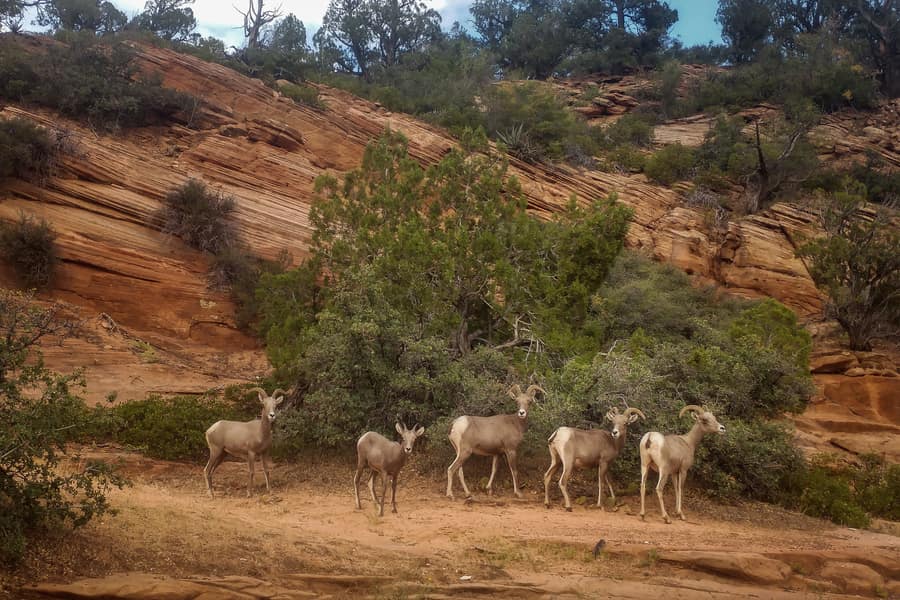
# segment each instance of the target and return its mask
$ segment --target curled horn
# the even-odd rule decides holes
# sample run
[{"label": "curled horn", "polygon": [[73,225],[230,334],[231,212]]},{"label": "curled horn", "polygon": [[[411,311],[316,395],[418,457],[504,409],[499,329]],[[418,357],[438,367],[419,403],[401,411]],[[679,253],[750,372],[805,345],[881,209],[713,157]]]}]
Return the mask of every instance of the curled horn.
[{"label": "curled horn", "polygon": [[520,384],[514,384],[509,388],[508,393],[512,399],[517,399],[518,395],[522,394]]},{"label": "curled horn", "polygon": [[247,391],[255,391],[258,393],[260,401],[264,400],[265,398],[269,396],[268,394],[263,388],[259,387],[254,387]]},{"label": "curled horn", "polygon": [[608,410],[608,411],[604,417],[610,421],[613,421],[613,418],[619,414],[619,412],[618,407],[614,406]]},{"label": "curled horn", "polygon": [[679,413],[679,417],[683,417],[686,412],[691,411],[699,413],[705,412],[704,408],[697,405],[687,405],[683,407]]},{"label": "curled horn", "polygon": [[624,412],[624,416],[628,417],[632,414],[634,414],[639,415],[642,419],[646,419],[646,417],[642,411],[636,408],[630,407],[628,407]]},{"label": "curled horn", "polygon": [[279,388],[276,388],[273,392],[271,396],[274,397],[278,395],[287,396],[288,394],[287,392]]},{"label": "curled horn", "polygon": [[530,396],[534,400],[535,392],[539,391],[546,396],[546,392],[539,385],[533,384],[528,387],[525,393]]}]

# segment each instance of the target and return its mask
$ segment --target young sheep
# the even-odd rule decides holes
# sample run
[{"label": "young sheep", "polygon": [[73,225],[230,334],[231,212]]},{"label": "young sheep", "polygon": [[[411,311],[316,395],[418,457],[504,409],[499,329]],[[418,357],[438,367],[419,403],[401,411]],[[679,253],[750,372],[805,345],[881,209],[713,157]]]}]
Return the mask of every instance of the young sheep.
[{"label": "young sheep", "polygon": [[645,514],[645,487],[648,469],[652,468],[660,473],[656,490],[663,518],[666,523],[672,523],[665,508],[663,497],[664,488],[670,475],[674,476],[676,499],[676,515],[683,520],[682,503],[683,488],[687,473],[693,462],[696,448],[707,433],[718,433],[723,436],[726,428],[719,423],[714,415],[706,409],[695,405],[687,405],[680,411],[679,417],[690,411],[695,423],[686,435],[666,435],[656,432],[648,432],[642,438],[639,446],[641,461],[641,508],[640,515],[643,521]]},{"label": "young sheep", "polygon": [[[405,424],[396,423],[395,428],[402,438],[402,442],[394,442],[375,432],[369,431],[362,435],[357,442],[357,452],[358,458],[357,469],[353,480],[356,508],[361,509],[358,487],[363,470],[367,465],[371,470],[368,485],[373,502],[379,506],[378,516],[383,516],[383,511],[388,476],[392,481],[392,512],[397,513],[396,495],[397,477],[406,460],[407,456],[412,453],[414,443],[418,437],[424,434],[426,428],[415,426],[411,429],[407,429]],[[376,498],[374,490],[374,482],[376,474],[380,474],[382,480],[381,501]]]},{"label": "young sheep", "polygon": [[500,455],[505,455],[511,472],[515,496],[522,498],[517,481],[516,453],[527,427],[527,411],[530,402],[534,401],[536,392],[546,393],[538,385],[532,385],[523,393],[517,383],[508,390],[508,394],[517,402],[518,410],[516,414],[483,417],[477,416],[461,416],[454,420],[448,436],[456,452],[456,458],[448,468],[447,497],[453,498],[452,484],[454,474],[458,472],[459,479],[467,497],[472,497],[465,481],[462,467],[466,460],[473,454],[493,457],[491,474],[487,487],[488,494],[492,496],[492,484],[495,476]]},{"label": "young sheep", "polygon": [[551,463],[544,476],[545,506],[550,507],[549,492],[550,481],[561,464],[562,472],[559,481],[559,486],[564,498],[564,506],[567,511],[573,511],[567,488],[568,482],[574,469],[598,466],[598,494],[597,507],[603,508],[602,493],[605,480],[615,505],[615,495],[607,474],[609,466],[622,450],[627,432],[627,425],[634,422],[639,418],[645,418],[644,414],[636,408],[627,408],[621,415],[617,406],[607,412],[606,417],[613,425],[612,431],[598,430],[586,430],[569,427],[560,427],[549,437],[548,441]]},{"label": "young sheep", "polygon": [[254,475],[254,463],[258,456],[262,461],[267,491],[270,491],[269,474],[269,458],[268,453],[272,438],[272,423],[275,419],[275,408],[283,402],[285,392],[279,389],[274,390],[272,396],[268,396],[264,389],[256,387],[250,391],[257,391],[262,406],[261,419],[244,422],[220,420],[208,428],[205,435],[210,451],[210,458],[204,470],[204,475],[209,497],[213,498],[212,483],[212,476],[227,454],[246,460],[248,464],[249,476],[247,495],[251,497]]}]

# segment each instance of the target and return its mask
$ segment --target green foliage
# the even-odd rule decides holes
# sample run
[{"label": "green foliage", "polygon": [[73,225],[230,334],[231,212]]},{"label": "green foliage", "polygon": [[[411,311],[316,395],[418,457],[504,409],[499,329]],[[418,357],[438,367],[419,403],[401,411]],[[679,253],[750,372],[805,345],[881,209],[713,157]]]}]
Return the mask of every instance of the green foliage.
[{"label": "green foliage", "polygon": [[55,243],[56,234],[44,219],[37,220],[33,216],[22,213],[18,221],[10,223],[0,223],[0,256],[11,265],[20,283],[26,288],[44,288],[52,282],[56,267],[59,261]]},{"label": "green foliage", "polygon": [[845,190],[850,185],[854,185],[861,191],[864,187],[866,200],[873,203],[897,206],[900,201],[900,170],[886,165],[880,155],[876,152],[869,152],[864,163],[857,163],[846,169],[821,169],[803,183],[803,187],[808,190],[819,190],[831,194]]},{"label": "green foliage", "polygon": [[132,25],[144,30],[152,32],[159,37],[166,40],[182,41],[187,40],[191,33],[196,27],[197,23],[192,10],[189,6],[194,0],[148,0],[145,4],[145,10],[134,18]]},{"label": "green foliage", "polygon": [[288,83],[280,86],[280,91],[286,96],[290,98],[299,104],[321,110],[326,108],[324,102],[320,99],[318,89],[308,85],[301,85]]},{"label": "green foliage", "polygon": [[201,251],[217,254],[235,245],[237,233],[230,219],[235,209],[235,199],[220,192],[210,190],[201,180],[191,179],[181,186],[168,193],[160,215],[163,221],[163,232],[179,237],[192,247]]},{"label": "green foliage", "polygon": [[82,31],[91,32],[100,35],[112,34],[123,29],[127,23],[128,17],[110,2],[102,0],[51,0],[38,4],[38,23],[45,26],[49,26],[55,30]]},{"label": "green foliage", "polygon": [[[614,351],[568,361],[552,384],[554,395],[569,394],[587,405],[583,418],[599,423],[609,406],[624,402],[642,409],[649,419],[630,432],[626,447],[634,447],[643,431],[686,432],[690,421],[675,417],[684,404],[709,405],[730,431],[725,439],[708,440],[698,450],[692,477],[712,494],[727,497],[742,495],[769,501],[780,501],[777,491],[801,461],[786,432],[759,419],[801,410],[812,390],[808,368],[809,336],[798,324],[795,315],[776,302],[744,303],[717,299],[712,290],[692,288],[685,274],[669,266],[657,265],[634,254],[622,254],[594,299],[592,318],[602,333],[603,344]],[[639,470],[637,453],[627,453],[617,459],[615,472],[630,475]]]},{"label": "green foliage", "polygon": [[260,280],[264,275],[283,271],[290,258],[285,250],[275,261],[263,260],[253,255],[241,239],[231,217],[236,207],[234,198],[210,189],[200,180],[192,179],[169,192],[159,213],[163,232],[177,236],[194,248],[212,255],[210,266],[210,282],[213,287],[228,289],[237,307],[236,314],[237,325],[243,329],[251,328],[258,315],[258,304],[261,297],[256,291]]},{"label": "green foliage", "polygon": [[221,419],[247,421],[259,413],[258,403],[253,404],[257,397],[255,392],[245,395],[239,403],[213,397],[179,397],[165,398],[153,396],[143,400],[134,400],[110,407],[99,406],[92,411],[91,424],[86,433],[89,439],[111,441],[138,449],[151,457],[169,460],[185,460],[200,462],[208,458],[208,447],[204,435],[209,426]]},{"label": "green foliage", "polygon": [[14,118],[0,121],[0,181],[9,176],[39,183],[49,177],[56,159],[57,151],[55,143],[45,129],[26,119]]},{"label": "green foliage", "polygon": [[849,337],[850,347],[855,350],[870,350],[872,340],[896,332],[900,326],[900,255],[896,250],[900,245],[900,231],[896,224],[896,215],[888,207],[879,207],[870,212],[864,206],[865,188],[855,182],[847,182],[845,190],[827,196],[822,203],[821,214],[825,235],[807,242],[799,248],[796,254],[806,260],[811,275],[817,286],[828,295],[827,314],[836,319]]},{"label": "green foliage", "polygon": [[623,115],[613,123],[602,128],[597,136],[602,148],[607,149],[619,147],[625,145],[632,145],[642,147],[649,147],[653,138],[653,122],[652,117],[633,112]]},{"label": "green foliage", "polygon": [[517,158],[526,162],[536,163],[541,161],[543,154],[542,150],[536,144],[532,143],[529,134],[524,128],[524,124],[520,123],[515,125],[505,132],[499,131],[495,134],[499,142],[505,146],[506,151]]},{"label": "green foliage", "polygon": [[813,516],[827,518],[838,524],[858,528],[864,528],[868,526],[870,521],[864,510],[853,500],[853,493],[848,481],[844,478],[839,476],[829,469],[819,466],[813,466],[802,479],[803,490],[799,500],[799,509],[806,514]]},{"label": "green foliage", "polygon": [[551,87],[535,82],[523,82],[512,85],[494,85],[485,90],[482,100],[484,106],[483,121],[485,130],[493,137],[506,134],[515,128],[523,128],[531,145],[535,147],[538,157],[559,160],[581,154],[593,154],[594,144],[589,127],[572,112],[557,96]]},{"label": "green foliage", "polygon": [[644,165],[644,173],[651,179],[663,185],[670,185],[689,176],[695,161],[693,150],[678,143],[665,146],[648,158]]},{"label": "green foliage", "polygon": [[808,468],[800,472],[796,482],[800,493],[794,505],[806,514],[827,518],[838,524],[855,527],[867,527],[871,517],[879,517],[896,521],[900,518],[900,465],[887,463],[878,455],[868,454],[859,456],[860,464],[841,464],[832,457],[823,455],[816,458]]},{"label": "green foliage", "polygon": [[773,30],[775,25],[772,4],[769,0],[719,0],[716,19],[722,28],[722,36],[725,40],[729,49],[729,57],[731,61],[738,64],[749,62],[759,54],[765,46],[770,43]]},{"label": "green foliage", "polygon": [[[549,359],[569,350],[581,331],[592,291],[603,281],[609,265],[621,248],[630,212],[613,202],[600,202],[582,207],[573,206],[556,221],[543,222],[528,216],[516,181],[506,176],[506,164],[495,155],[452,150],[439,164],[425,171],[407,155],[405,138],[389,132],[367,148],[361,169],[347,175],[342,183],[326,176],[319,180],[311,220],[314,226],[312,257],[301,269],[264,278],[261,327],[274,365],[307,392],[302,416],[295,416],[300,443],[344,444],[371,427],[387,432],[397,418],[431,424],[459,413],[471,398],[503,398],[503,388],[514,379],[508,371],[514,363]],[[484,133],[466,132],[464,147],[486,150]],[[496,402],[483,404],[480,411],[499,407]]]},{"label": "green foliage", "polygon": [[682,76],[682,72],[681,65],[675,61],[669,61],[663,65],[660,71],[657,85],[660,99],[660,107],[664,118],[670,118],[675,115],[678,98],[678,89]]},{"label": "green foliage", "polygon": [[836,44],[826,31],[799,37],[792,51],[784,54],[771,50],[763,52],[752,62],[723,72],[713,72],[693,86],[677,111],[683,115],[718,109],[737,109],[756,105],[762,102],[784,103],[795,102],[801,99],[809,101],[821,112],[833,112],[847,106],[864,109],[877,107],[877,86],[871,75],[856,63],[848,52]]},{"label": "green foliage", "polygon": [[28,102],[51,108],[66,116],[86,121],[103,130],[115,130],[121,127],[143,126],[176,118],[190,106],[192,99],[187,95],[162,87],[158,81],[141,78],[132,62],[133,51],[123,43],[101,44],[92,36],[75,36],[68,44],[58,43],[47,48],[46,52],[30,53],[23,51],[14,38],[6,37],[0,40],[0,98],[15,102]]},{"label": "green foliage", "polygon": [[60,375],[46,369],[36,348],[37,341],[46,336],[65,336],[72,326],[59,319],[59,307],[35,308],[32,296],[0,289],[0,329],[7,333],[0,342],[0,564],[10,564],[20,560],[29,540],[42,532],[69,526],[81,526],[110,510],[105,494],[113,486],[121,487],[124,481],[114,474],[107,465],[93,461],[80,461],[76,457],[61,468],[66,458],[66,444],[81,433],[86,421],[85,407],[72,389],[83,386],[82,374]]}]

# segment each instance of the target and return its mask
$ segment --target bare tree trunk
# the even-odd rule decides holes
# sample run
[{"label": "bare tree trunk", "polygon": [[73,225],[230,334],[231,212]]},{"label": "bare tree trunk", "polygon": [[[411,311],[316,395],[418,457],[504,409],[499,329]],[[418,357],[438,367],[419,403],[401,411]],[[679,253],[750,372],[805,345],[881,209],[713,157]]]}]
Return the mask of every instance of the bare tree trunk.
[{"label": "bare tree trunk", "polygon": [[259,48],[261,45],[261,33],[263,28],[268,24],[272,22],[280,16],[280,8],[269,10],[264,10],[264,0],[248,0],[248,10],[245,12],[238,11],[243,17],[244,22],[243,25],[248,48]]}]

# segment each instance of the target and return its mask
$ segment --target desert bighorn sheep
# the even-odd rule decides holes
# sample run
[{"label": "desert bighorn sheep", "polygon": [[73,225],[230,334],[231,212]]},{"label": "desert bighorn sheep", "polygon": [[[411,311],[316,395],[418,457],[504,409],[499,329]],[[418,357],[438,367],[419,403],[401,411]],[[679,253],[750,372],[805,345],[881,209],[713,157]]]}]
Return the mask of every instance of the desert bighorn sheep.
[{"label": "desert bighorn sheep", "polygon": [[215,423],[207,429],[205,435],[210,451],[210,458],[204,470],[204,475],[209,496],[213,498],[212,485],[212,476],[227,454],[246,460],[248,465],[249,475],[247,495],[251,495],[253,484],[255,459],[259,457],[263,465],[267,491],[270,491],[269,478],[269,458],[268,453],[272,439],[272,423],[275,419],[275,408],[283,402],[286,392],[277,388],[270,397],[264,389],[257,387],[250,390],[257,392],[263,407],[260,419],[244,422],[221,420]]},{"label": "desert bighorn sheep", "polygon": [[676,497],[676,515],[685,521],[682,509],[682,498],[683,488],[687,473],[693,463],[695,450],[706,433],[717,433],[724,435],[725,431],[724,425],[719,424],[715,416],[705,408],[695,405],[687,405],[679,412],[679,417],[690,411],[695,423],[686,435],[666,435],[656,432],[647,432],[640,441],[641,472],[641,507],[640,516],[644,520],[645,512],[645,488],[648,469],[652,468],[660,473],[656,490],[662,515],[665,523],[672,523],[664,506],[663,493],[669,476],[673,474]]},{"label": "desert bighorn sheep", "polygon": [[[396,423],[395,428],[402,438],[402,442],[394,442],[375,432],[370,431],[363,434],[357,442],[357,451],[358,459],[356,472],[353,479],[356,508],[361,509],[358,487],[363,470],[367,465],[371,470],[368,485],[373,502],[379,506],[378,515],[382,517],[388,476],[392,481],[392,512],[397,513],[396,495],[397,477],[406,460],[407,456],[412,453],[413,446],[417,438],[424,434],[425,428],[417,425],[408,430],[405,424]],[[380,504],[374,493],[374,481],[377,473],[381,476],[382,482],[381,498]]]},{"label": "desert bighorn sheep", "polygon": [[508,390],[508,394],[517,402],[518,410],[516,414],[488,416],[460,416],[453,421],[448,437],[456,452],[456,457],[447,470],[448,475],[447,496],[453,498],[453,475],[458,472],[459,479],[467,497],[472,497],[465,481],[462,467],[466,460],[473,454],[493,457],[491,475],[487,485],[488,494],[492,496],[492,484],[495,476],[500,455],[505,455],[511,472],[515,496],[521,498],[517,480],[516,451],[527,428],[527,414],[529,403],[535,400],[535,392],[547,393],[537,385],[530,385],[524,393],[516,383]]},{"label": "desert bighorn sheep", "polygon": [[559,481],[559,486],[564,498],[565,510],[572,511],[571,503],[567,488],[568,481],[574,469],[598,466],[598,497],[597,506],[603,509],[602,498],[604,480],[615,505],[615,495],[607,474],[609,466],[621,451],[624,445],[628,424],[635,422],[639,418],[646,418],[638,408],[627,408],[621,415],[617,406],[607,412],[606,417],[613,424],[612,431],[598,430],[587,430],[570,427],[560,427],[549,437],[548,441],[551,463],[544,476],[545,506],[550,507],[549,492],[550,482],[561,462],[562,472]]}]

